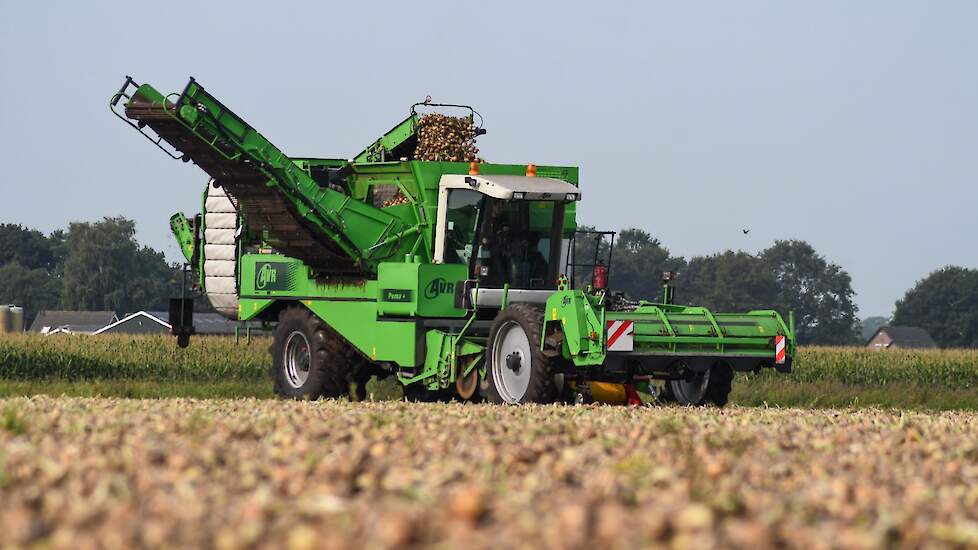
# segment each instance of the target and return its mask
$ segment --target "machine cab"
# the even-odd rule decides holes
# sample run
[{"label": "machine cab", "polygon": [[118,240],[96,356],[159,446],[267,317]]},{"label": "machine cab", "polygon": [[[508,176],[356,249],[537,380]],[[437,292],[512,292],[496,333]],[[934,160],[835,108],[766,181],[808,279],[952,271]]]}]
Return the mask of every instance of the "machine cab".
[{"label": "machine cab", "polygon": [[556,288],[556,282],[566,262],[567,243],[564,219],[566,204],[580,199],[580,191],[574,185],[555,178],[507,175],[443,175],[440,181],[434,256],[435,263],[453,263],[466,265],[470,279],[478,282],[480,289],[500,289],[506,284],[517,292],[547,296]]}]

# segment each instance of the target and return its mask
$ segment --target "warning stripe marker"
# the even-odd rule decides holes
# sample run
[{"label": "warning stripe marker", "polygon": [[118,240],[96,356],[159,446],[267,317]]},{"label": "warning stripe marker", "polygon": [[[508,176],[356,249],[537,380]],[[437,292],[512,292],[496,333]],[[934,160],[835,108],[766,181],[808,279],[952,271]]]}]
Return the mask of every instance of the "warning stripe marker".
[{"label": "warning stripe marker", "polygon": [[607,321],[607,347],[609,351],[631,351],[633,348],[633,343],[634,325],[632,320],[616,320],[614,321]]},{"label": "warning stripe marker", "polygon": [[778,335],[775,339],[775,364],[784,364],[786,360],[786,338],[782,335]]}]

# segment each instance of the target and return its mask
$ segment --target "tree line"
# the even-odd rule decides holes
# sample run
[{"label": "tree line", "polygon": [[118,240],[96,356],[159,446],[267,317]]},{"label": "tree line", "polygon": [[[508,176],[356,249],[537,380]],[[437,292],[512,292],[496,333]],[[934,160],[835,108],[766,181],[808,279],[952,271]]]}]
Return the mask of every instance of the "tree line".
[{"label": "tree line", "polygon": [[25,318],[29,321],[41,310],[112,310],[121,314],[143,310],[167,310],[169,297],[179,296],[181,279],[180,265],[168,263],[163,253],[138,243],[135,237],[135,221],[122,217],[114,217],[95,222],[72,222],[66,230],[57,230],[48,235],[16,224],[0,224],[0,303],[21,305],[25,310]]},{"label": "tree line", "polygon": [[[817,253],[809,243],[796,240],[779,241],[757,254],[730,250],[711,255],[691,257],[676,256],[645,230],[630,228],[616,234],[609,285],[634,299],[661,300],[661,273],[671,270],[680,274],[674,285],[676,302],[732,312],[774,308],[786,316],[792,310],[800,344],[837,345],[857,344],[868,338],[877,327],[888,324],[924,327],[940,345],[947,347],[978,347],[978,270],[949,266],[929,274],[896,302],[893,318],[873,317],[860,321],[849,274]],[[167,262],[163,253],[136,242],[134,221],[121,216],[93,222],[72,222],[66,230],[57,230],[48,235],[16,224],[0,224],[0,303],[24,306],[27,320],[43,309],[110,310],[123,313],[145,310],[167,310],[168,299],[181,293],[181,265]],[[583,237],[576,241],[577,262],[592,261],[596,245],[601,258],[608,258],[609,243]],[[197,296],[197,310],[210,311],[207,301]],[[578,279],[591,277],[589,270]]]},{"label": "tree line", "polygon": [[[828,262],[804,241],[780,241],[756,255],[741,251],[726,251],[712,255],[687,258],[674,255],[646,231],[634,228],[623,230],[616,235],[613,250],[607,238],[597,248],[601,257],[613,254],[609,285],[613,290],[624,291],[628,298],[660,301],[662,296],[661,274],[666,271],[678,272],[678,278],[672,283],[675,303],[702,306],[717,312],[735,312],[765,309],[777,309],[786,319],[789,311],[794,313],[797,338],[800,344],[845,345],[858,343],[860,328],[850,275],[838,265]],[[593,258],[597,237],[587,237],[576,242],[577,264],[584,258]]]},{"label": "tree line", "polygon": [[946,266],[931,273],[920,281],[896,302],[893,317],[871,317],[864,321],[864,336],[868,339],[882,325],[906,325],[924,327],[941,347],[978,347],[978,270],[955,266]]},{"label": "tree line", "polygon": [[[935,271],[918,283],[896,302],[893,318],[871,317],[862,322],[859,318],[850,276],[843,268],[825,259],[807,241],[781,240],[757,254],[729,251],[686,259],[672,254],[660,241],[641,229],[624,229],[616,235],[609,284],[612,289],[622,291],[630,298],[660,301],[662,295],[661,274],[666,271],[678,272],[679,276],[673,283],[676,303],[703,306],[715,311],[737,312],[758,309],[776,309],[786,318],[789,311],[794,312],[798,342],[804,345],[849,345],[863,343],[879,327],[887,324],[923,327],[943,347],[978,347],[978,270],[951,266]],[[576,242],[577,263],[592,261],[597,248],[599,257],[608,258],[609,242],[596,243],[596,237],[586,237]],[[584,278],[591,277],[587,269]]]}]

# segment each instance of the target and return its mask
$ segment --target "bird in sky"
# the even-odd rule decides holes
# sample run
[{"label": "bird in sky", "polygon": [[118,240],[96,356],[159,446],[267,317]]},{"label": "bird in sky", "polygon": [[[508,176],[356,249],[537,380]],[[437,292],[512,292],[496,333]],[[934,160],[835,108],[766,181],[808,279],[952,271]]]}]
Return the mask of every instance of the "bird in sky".
[{"label": "bird in sky", "polygon": [[426,95],[425,99],[423,103],[426,104],[430,104],[432,101],[432,99],[430,95]]},{"label": "bird in sky", "polygon": [[742,230],[743,234],[746,235],[750,232],[750,230],[749,228],[745,228],[743,229]]}]

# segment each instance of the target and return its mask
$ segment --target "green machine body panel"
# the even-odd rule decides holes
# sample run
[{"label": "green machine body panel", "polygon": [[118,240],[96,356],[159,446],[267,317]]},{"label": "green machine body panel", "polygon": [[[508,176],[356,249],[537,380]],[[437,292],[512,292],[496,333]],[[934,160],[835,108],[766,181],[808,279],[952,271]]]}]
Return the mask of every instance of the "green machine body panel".
[{"label": "green machine body panel", "polygon": [[464,309],[455,306],[455,291],[457,286],[463,284],[466,277],[466,267],[458,264],[424,264],[412,261],[400,263],[386,262],[379,265],[378,278],[378,314],[384,316],[409,316],[463,318],[468,312]]},{"label": "green machine body panel", "polygon": [[597,297],[582,290],[559,290],[550,296],[545,307],[545,323],[558,325],[563,334],[563,356],[579,366],[598,365],[603,364],[605,356],[604,335],[604,312]]},{"label": "green machine body panel", "polygon": [[[414,113],[386,133],[354,158],[355,163],[381,162],[399,159],[399,149],[411,145],[407,143],[415,136],[415,131],[418,118]],[[412,151],[404,151],[407,153]]]},{"label": "green machine body panel", "polygon": [[183,255],[188,263],[192,261],[197,244],[192,224],[188,218],[182,213],[178,213],[171,216],[170,221],[171,231],[178,244]]},{"label": "green machine body panel", "polygon": [[467,310],[455,308],[455,283],[464,279],[465,266],[453,264],[422,264],[415,261],[386,262],[379,265],[380,278],[373,280],[334,278],[318,281],[308,266],[298,260],[277,254],[246,254],[241,257],[239,318],[246,320],[258,317],[269,307],[279,301],[300,302],[317,314],[364,355],[374,361],[391,361],[402,367],[416,366],[424,361],[417,353],[423,349],[423,324],[411,321],[411,317],[460,318],[466,316]]},{"label": "green machine body panel", "polygon": [[248,254],[241,257],[241,289],[239,305],[239,318],[246,320],[258,317],[268,308],[281,303],[300,303],[311,310],[366,357],[376,361],[388,361],[406,367],[418,365],[421,361],[419,354],[420,325],[412,322],[385,321],[378,315],[378,286],[375,280],[335,278],[318,282],[311,274],[309,268],[300,261],[285,256],[273,254]]}]

